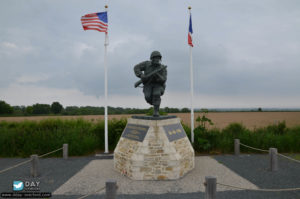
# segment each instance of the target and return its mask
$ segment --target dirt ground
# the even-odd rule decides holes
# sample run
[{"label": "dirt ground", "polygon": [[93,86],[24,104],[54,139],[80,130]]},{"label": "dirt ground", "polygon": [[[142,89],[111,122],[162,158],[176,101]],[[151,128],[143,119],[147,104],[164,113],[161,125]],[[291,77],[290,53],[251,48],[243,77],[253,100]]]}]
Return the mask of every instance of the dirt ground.
[{"label": "dirt ground", "polygon": [[[251,129],[266,126],[271,124],[275,124],[281,121],[285,121],[287,126],[290,127],[297,125],[300,125],[300,112],[216,112],[212,113],[208,113],[207,116],[214,123],[213,127],[220,128],[224,128],[229,124],[235,122],[241,123],[247,127]],[[38,121],[49,118],[53,118],[72,119],[81,118],[92,121],[96,121],[100,119],[102,120],[105,117],[102,115],[89,115],[85,116],[41,116],[19,117],[0,117],[0,121],[18,121],[16,122],[27,120],[34,120]],[[181,118],[184,123],[190,125],[190,113],[176,113],[168,115],[175,115]],[[125,118],[131,117],[131,115],[109,115],[109,119],[116,118],[116,119]],[[195,120],[201,114],[199,113],[195,113]],[[195,122],[195,126],[198,124]]]}]

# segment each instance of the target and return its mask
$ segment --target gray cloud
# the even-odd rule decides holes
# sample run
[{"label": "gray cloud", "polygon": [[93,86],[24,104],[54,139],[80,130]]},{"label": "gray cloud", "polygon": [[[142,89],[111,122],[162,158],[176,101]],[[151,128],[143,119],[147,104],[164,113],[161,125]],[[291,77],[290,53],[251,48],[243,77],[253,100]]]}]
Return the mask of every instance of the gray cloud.
[{"label": "gray cloud", "polygon": [[[196,95],[226,96],[263,96],[271,100],[273,96],[300,97],[300,70],[299,66],[300,42],[299,38],[300,32],[300,2],[296,0],[285,2],[275,0],[242,2],[237,0],[200,2],[195,0],[187,2],[181,1],[149,1],[122,0],[109,2],[109,36],[108,59],[109,95],[131,96],[140,95],[141,90],[133,89],[133,83],[138,80],[133,73],[133,65],[148,59],[150,54],[154,50],[160,50],[163,56],[163,63],[168,65],[168,73],[167,92],[176,93],[188,93],[190,88],[189,51],[187,44],[188,13],[187,6],[192,5],[193,27],[194,31],[193,38],[195,46],[193,50],[194,82]],[[88,96],[102,97],[104,90],[104,68],[103,63],[104,45],[104,34],[93,31],[83,31],[80,22],[80,17],[87,13],[103,11],[104,3],[94,0],[88,3],[77,0],[69,1],[48,0],[40,1],[33,0],[23,1],[12,0],[10,1],[1,1],[0,13],[0,57],[1,61],[0,88],[5,89],[14,84],[38,86],[54,89],[75,89]],[[0,98],[6,98],[0,94]],[[47,78],[42,79],[38,76]]]}]

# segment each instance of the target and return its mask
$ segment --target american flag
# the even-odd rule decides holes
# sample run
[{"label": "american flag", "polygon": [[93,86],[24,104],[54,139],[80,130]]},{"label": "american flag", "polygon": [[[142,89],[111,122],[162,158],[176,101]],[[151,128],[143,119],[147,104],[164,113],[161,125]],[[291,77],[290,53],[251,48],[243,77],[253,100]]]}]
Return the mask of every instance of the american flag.
[{"label": "american flag", "polygon": [[189,27],[188,40],[188,44],[192,47],[193,47],[192,38],[193,29],[192,28],[192,20],[191,15],[190,13]]},{"label": "american flag", "polygon": [[101,12],[97,13],[87,14],[81,17],[81,19],[82,25],[84,30],[96,30],[100,32],[104,32],[107,33],[108,27],[108,23],[107,12]]}]

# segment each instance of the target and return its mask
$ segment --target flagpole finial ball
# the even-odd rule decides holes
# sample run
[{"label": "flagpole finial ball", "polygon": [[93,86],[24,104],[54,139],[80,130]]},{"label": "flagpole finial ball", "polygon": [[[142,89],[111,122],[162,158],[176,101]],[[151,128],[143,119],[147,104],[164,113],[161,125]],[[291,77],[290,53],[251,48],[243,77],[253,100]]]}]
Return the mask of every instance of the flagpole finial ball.
[{"label": "flagpole finial ball", "polygon": [[107,4],[106,6],[105,4],[105,8],[108,8]]},{"label": "flagpole finial ball", "polygon": [[189,6],[188,9],[191,10],[191,6]]}]

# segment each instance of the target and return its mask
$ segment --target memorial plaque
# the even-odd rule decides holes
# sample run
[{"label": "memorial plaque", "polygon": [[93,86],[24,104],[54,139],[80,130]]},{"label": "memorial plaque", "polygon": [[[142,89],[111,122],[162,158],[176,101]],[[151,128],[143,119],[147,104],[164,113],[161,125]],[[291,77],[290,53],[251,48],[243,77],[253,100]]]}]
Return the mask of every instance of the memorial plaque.
[{"label": "memorial plaque", "polygon": [[170,142],[186,137],[186,134],[181,124],[177,123],[178,124],[174,124],[163,126],[163,127],[168,138]]},{"label": "memorial plaque", "polygon": [[142,125],[128,124],[125,129],[122,135],[122,137],[132,140],[139,141],[139,142],[143,142],[144,139],[149,128],[149,126]]}]

